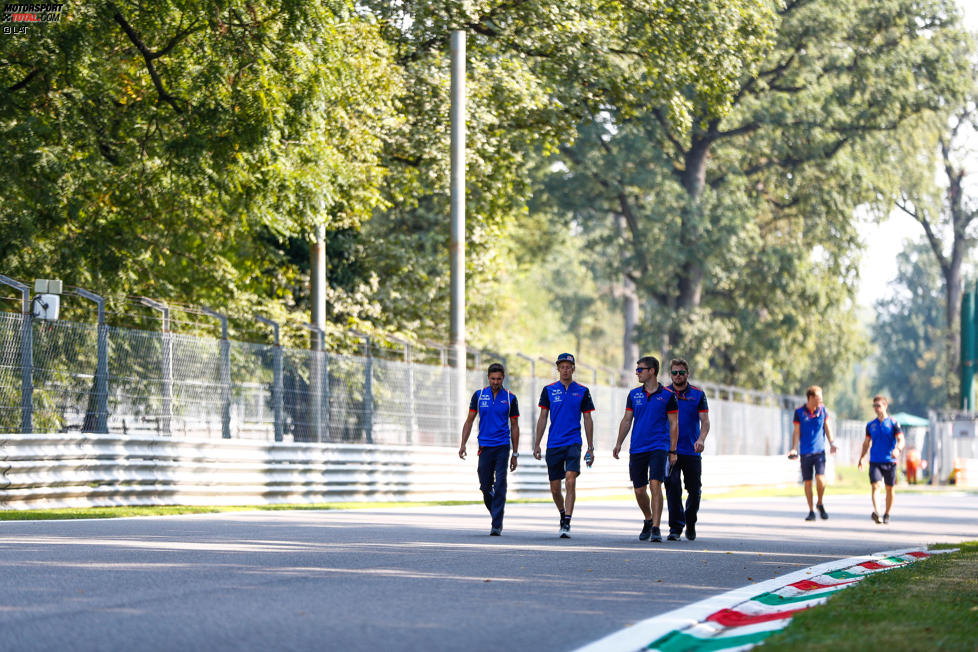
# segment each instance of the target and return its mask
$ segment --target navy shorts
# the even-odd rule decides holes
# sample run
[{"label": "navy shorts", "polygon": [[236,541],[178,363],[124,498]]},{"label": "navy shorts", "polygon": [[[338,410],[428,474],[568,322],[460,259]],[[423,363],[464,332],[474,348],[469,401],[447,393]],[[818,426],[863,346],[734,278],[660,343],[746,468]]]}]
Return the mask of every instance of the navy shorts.
[{"label": "navy shorts", "polygon": [[646,452],[631,454],[629,460],[629,474],[634,488],[640,488],[648,485],[650,480],[664,482],[668,473],[668,450],[655,450]]},{"label": "navy shorts", "polygon": [[801,472],[803,481],[812,481],[813,475],[824,475],[825,471],[825,453],[822,451],[817,453],[805,454],[800,456]]},{"label": "navy shorts", "polygon": [[896,472],[897,466],[895,462],[888,462],[884,463],[870,462],[869,469],[869,476],[871,483],[876,483],[883,481],[885,485],[891,487],[895,485],[896,477]]},{"label": "navy shorts", "polygon": [[579,474],[581,469],[581,454],[582,444],[579,443],[571,445],[546,449],[545,459],[548,467],[549,480],[554,481],[564,479],[567,472],[572,471]]}]

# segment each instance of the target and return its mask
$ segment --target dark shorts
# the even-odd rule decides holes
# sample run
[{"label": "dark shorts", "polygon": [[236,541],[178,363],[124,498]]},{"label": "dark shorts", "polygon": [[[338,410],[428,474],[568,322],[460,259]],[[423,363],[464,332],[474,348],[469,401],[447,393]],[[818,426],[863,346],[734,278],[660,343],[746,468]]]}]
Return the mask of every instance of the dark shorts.
[{"label": "dark shorts", "polygon": [[634,488],[640,488],[649,484],[650,480],[656,480],[663,483],[667,477],[668,467],[668,450],[657,450],[642,453],[631,454],[629,460],[629,474]]},{"label": "dark shorts", "polygon": [[825,454],[823,450],[821,452],[802,455],[800,457],[801,472],[803,481],[812,481],[813,475],[824,475],[825,471]]},{"label": "dark shorts", "polygon": [[895,485],[896,477],[897,464],[893,462],[882,463],[870,462],[869,469],[869,476],[871,483],[876,483],[883,481],[885,485],[891,487]]},{"label": "dark shorts", "polygon": [[581,456],[582,444],[574,444],[566,446],[546,449],[545,459],[547,464],[549,477],[550,481],[554,481],[564,479],[569,470],[580,474],[581,466]]}]

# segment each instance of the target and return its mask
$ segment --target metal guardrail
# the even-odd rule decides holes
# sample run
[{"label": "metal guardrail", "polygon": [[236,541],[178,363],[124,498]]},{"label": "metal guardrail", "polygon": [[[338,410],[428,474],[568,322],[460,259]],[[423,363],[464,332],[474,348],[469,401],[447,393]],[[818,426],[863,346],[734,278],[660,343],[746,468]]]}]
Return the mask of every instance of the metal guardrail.
[{"label": "metal guardrail", "polygon": [[[24,434],[0,436],[0,509],[14,509],[124,505],[250,505],[284,503],[323,503],[356,501],[479,500],[476,471],[476,454],[460,461],[455,447],[256,442],[246,440],[145,438],[112,435]],[[704,457],[704,487],[707,493],[720,487],[789,484],[798,481],[798,466],[781,456],[722,456]],[[631,494],[626,455],[616,461],[605,448],[592,469],[585,469],[578,483],[580,496]],[[544,463],[525,454],[520,457],[520,468],[509,476],[509,497],[550,500],[549,484]]]}]

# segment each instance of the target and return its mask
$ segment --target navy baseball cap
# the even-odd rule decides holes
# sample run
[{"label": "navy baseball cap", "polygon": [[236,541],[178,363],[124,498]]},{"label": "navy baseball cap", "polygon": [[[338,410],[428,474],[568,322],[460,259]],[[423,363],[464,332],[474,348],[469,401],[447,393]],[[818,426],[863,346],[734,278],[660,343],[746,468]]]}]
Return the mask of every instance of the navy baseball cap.
[{"label": "navy baseball cap", "polygon": [[569,353],[562,353],[558,355],[556,362],[558,364],[561,362],[569,362],[576,365],[574,356]]}]

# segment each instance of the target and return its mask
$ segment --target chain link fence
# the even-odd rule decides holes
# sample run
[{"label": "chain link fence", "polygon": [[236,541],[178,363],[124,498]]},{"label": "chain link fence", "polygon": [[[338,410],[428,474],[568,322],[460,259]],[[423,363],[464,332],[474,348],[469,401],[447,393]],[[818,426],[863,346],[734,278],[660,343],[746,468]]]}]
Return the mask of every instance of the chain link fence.
[{"label": "chain link fence", "polygon": [[[461,421],[469,405],[455,406],[457,373],[443,362],[418,363],[405,353],[403,360],[374,354],[375,347],[365,346],[363,356],[297,349],[166,332],[154,332],[71,322],[34,320],[19,314],[0,313],[0,432],[83,432],[199,438],[233,438],[276,441],[430,445],[457,446]],[[792,411],[804,399],[697,382],[708,393],[712,428],[707,454],[773,455],[787,452],[790,445]],[[614,445],[627,394],[626,387],[594,383],[582,364],[577,378],[589,386],[597,409],[593,414],[596,447],[608,452]],[[507,376],[505,385],[518,397],[523,450],[532,448],[540,392],[557,377],[552,366],[539,365],[549,377]],[[486,384],[485,371],[481,368],[465,372],[465,397]]]}]

